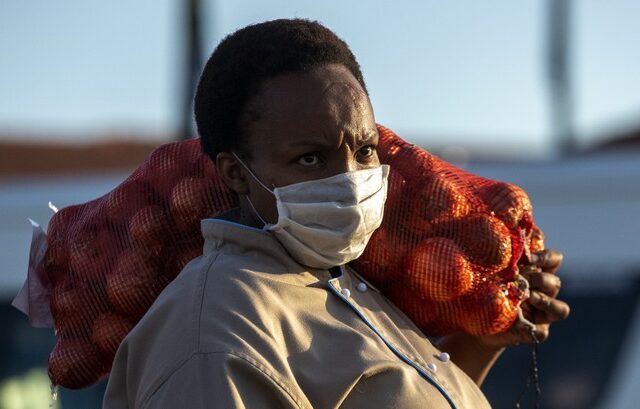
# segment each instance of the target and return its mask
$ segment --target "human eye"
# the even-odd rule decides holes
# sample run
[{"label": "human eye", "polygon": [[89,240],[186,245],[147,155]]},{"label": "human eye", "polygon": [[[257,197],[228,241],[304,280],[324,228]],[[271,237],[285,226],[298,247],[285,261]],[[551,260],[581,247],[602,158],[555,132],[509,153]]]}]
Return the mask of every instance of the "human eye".
[{"label": "human eye", "polygon": [[362,161],[366,161],[372,159],[375,154],[375,152],[376,146],[372,144],[373,145],[368,145],[363,147],[357,152],[358,160]]},{"label": "human eye", "polygon": [[308,153],[301,156],[297,159],[297,163],[304,166],[314,166],[319,164],[320,162],[320,158],[318,154],[316,153]]}]

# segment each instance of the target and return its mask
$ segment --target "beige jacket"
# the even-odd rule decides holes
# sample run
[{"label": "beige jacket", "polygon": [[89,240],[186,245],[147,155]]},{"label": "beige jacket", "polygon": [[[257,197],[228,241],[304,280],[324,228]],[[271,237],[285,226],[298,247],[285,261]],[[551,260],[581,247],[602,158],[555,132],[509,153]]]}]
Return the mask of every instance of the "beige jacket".
[{"label": "beige jacket", "polygon": [[205,238],[204,255],[191,262],[163,292],[142,320],[125,339],[117,352],[104,400],[103,409],[216,408],[490,408],[483,394],[470,378],[437,350],[404,314],[351,270],[343,267],[341,277],[333,278],[327,270],[311,270],[296,263],[271,233],[225,221],[207,219],[202,221],[202,232]]}]

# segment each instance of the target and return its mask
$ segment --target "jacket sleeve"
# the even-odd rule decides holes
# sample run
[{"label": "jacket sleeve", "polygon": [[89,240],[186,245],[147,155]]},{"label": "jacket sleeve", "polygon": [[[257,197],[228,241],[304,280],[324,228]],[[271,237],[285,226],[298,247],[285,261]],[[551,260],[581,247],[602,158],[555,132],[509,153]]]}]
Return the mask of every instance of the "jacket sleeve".
[{"label": "jacket sleeve", "polygon": [[228,353],[202,353],[194,355],[163,382],[142,404],[142,409],[169,409],[182,407],[191,409],[226,408],[283,408],[290,409],[310,408],[311,406],[305,399],[301,399],[299,388],[295,391],[276,375],[250,357]]}]

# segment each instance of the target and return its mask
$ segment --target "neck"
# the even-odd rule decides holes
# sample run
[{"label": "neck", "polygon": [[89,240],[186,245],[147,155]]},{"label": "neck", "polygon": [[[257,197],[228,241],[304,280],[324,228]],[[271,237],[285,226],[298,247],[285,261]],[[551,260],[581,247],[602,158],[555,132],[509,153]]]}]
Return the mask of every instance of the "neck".
[{"label": "neck", "polygon": [[240,207],[234,208],[216,217],[218,219],[224,220],[244,225],[261,229],[263,225],[253,214],[251,210],[246,208],[241,200]]}]

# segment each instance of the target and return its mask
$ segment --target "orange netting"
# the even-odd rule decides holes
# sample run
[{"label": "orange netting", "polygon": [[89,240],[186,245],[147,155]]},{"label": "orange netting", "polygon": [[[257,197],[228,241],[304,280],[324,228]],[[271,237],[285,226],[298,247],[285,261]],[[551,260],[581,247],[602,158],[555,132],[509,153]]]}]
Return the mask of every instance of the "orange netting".
[{"label": "orange netting", "polygon": [[[58,340],[49,358],[49,373],[53,383],[74,389],[89,386],[108,373],[115,353],[121,341],[147,310],[164,287],[173,280],[186,263],[202,253],[203,240],[199,228],[199,221],[236,207],[237,199],[218,177],[213,163],[201,152],[198,139],[160,146],[131,176],[111,192],[90,202],[61,209],[49,223],[43,280],[50,290],[50,307]],[[522,293],[515,282],[518,262],[532,250],[542,250],[542,233],[533,226],[531,207],[527,195],[516,186],[486,179],[467,173],[400,139],[388,129],[380,126],[380,144],[378,150],[381,162],[391,165],[388,196],[383,224],[372,238],[363,256],[352,264],[355,269],[379,288],[428,334],[441,335],[461,329],[473,334],[491,334],[506,330],[515,320]]]},{"label": "orange netting", "polygon": [[502,332],[508,329],[518,315],[518,307],[525,295],[518,278],[518,263],[528,261],[531,252],[543,250],[543,234],[533,223],[532,208],[527,194],[517,186],[480,177],[464,171],[415,146],[405,142],[388,129],[379,125],[380,140],[378,151],[381,163],[389,164],[391,168],[385,214],[382,225],[373,235],[363,255],[353,263],[355,269],[374,284],[401,309],[428,335],[443,335],[460,330],[476,335],[488,335]]}]

